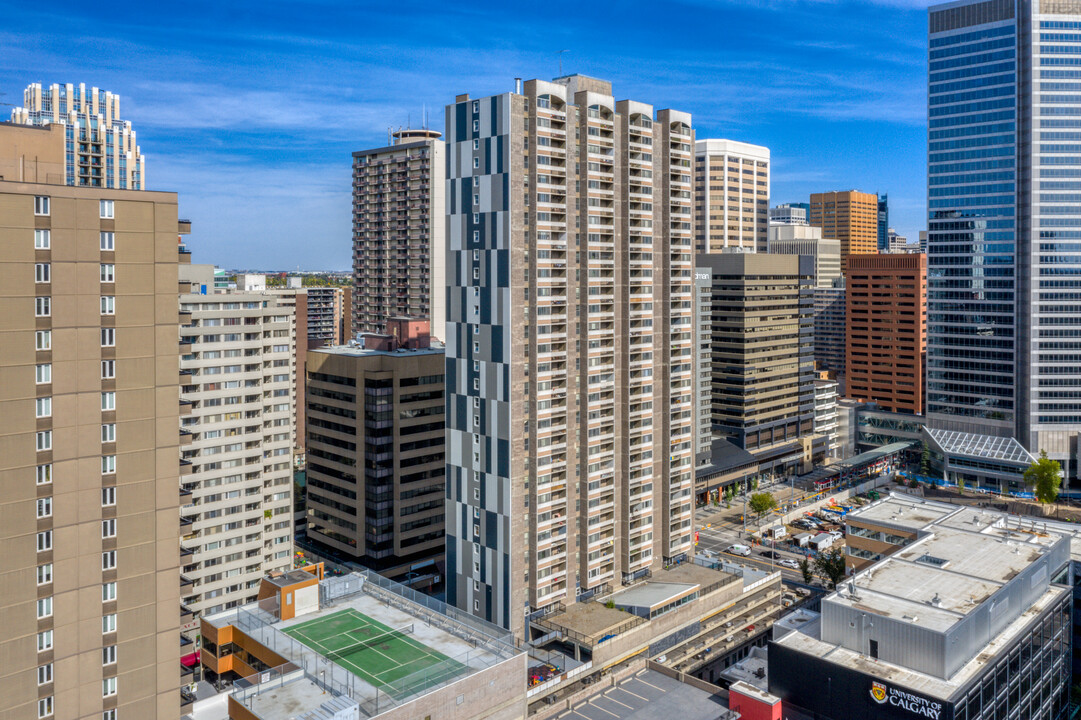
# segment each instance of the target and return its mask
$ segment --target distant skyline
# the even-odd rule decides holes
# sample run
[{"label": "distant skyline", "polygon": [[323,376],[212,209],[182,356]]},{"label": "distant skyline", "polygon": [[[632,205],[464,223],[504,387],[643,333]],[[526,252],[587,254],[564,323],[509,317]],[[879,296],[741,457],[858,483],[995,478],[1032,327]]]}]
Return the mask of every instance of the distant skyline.
[{"label": "distant skyline", "polygon": [[[234,268],[258,265],[290,270],[346,270],[351,266],[350,152],[386,144],[388,127],[420,126],[426,110],[430,128],[443,130],[443,108],[459,93],[481,96],[512,90],[514,77],[549,79],[559,74],[559,51],[563,49],[563,74],[581,73],[611,80],[616,98],[632,98],[692,113],[698,138],[720,137],[769,146],[773,164],[771,203],[806,202],[811,192],[850,189],[889,194],[891,227],[913,240],[926,225],[926,2],[909,0],[760,0],[681,0],[659,16],[653,3],[587,4],[550,1],[540,13],[533,5],[414,3],[406,9],[390,4],[193,2],[180,5],[113,3],[106,15],[99,6],[61,2],[40,5],[5,3],[0,31],[0,103],[18,104],[28,83],[84,83],[121,95],[121,116],[133,123],[146,161],[147,188],[179,192],[181,216],[192,219],[193,261]],[[0,104],[0,119],[9,119],[11,107]]]}]

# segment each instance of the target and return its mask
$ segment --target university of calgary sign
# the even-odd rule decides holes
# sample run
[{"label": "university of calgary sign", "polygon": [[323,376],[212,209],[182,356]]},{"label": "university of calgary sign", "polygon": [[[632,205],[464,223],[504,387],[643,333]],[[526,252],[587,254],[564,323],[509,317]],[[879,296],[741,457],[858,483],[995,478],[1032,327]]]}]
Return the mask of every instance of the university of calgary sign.
[{"label": "university of calgary sign", "polygon": [[941,703],[917,696],[895,688],[889,688],[883,683],[873,681],[870,691],[872,698],[879,704],[889,704],[907,711],[915,715],[936,720],[940,717],[943,708]]}]

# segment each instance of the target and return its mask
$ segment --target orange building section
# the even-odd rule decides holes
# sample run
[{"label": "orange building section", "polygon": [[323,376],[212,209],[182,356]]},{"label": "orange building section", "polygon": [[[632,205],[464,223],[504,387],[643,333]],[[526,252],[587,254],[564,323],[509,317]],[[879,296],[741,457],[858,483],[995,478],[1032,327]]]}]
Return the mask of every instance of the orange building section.
[{"label": "orange building section", "polygon": [[927,321],[926,308],[927,284],[927,259],[925,254],[872,254],[850,256],[846,284],[847,339],[846,344],[846,397],[878,403],[883,410],[913,414],[923,414],[925,401],[924,390]]},{"label": "orange building section", "polygon": [[823,238],[834,238],[840,241],[841,273],[847,277],[848,259],[850,255],[876,253],[878,230],[878,195],[871,193],[866,193],[855,190],[815,193],[810,196],[809,225],[821,228]]}]

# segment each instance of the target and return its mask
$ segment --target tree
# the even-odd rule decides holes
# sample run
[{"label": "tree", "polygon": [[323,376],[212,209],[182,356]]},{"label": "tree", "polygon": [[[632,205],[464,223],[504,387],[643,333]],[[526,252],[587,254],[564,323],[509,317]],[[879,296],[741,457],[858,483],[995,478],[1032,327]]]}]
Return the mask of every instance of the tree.
[{"label": "tree", "polygon": [[930,475],[930,450],[927,442],[922,442],[922,449],[920,465],[920,471],[922,475]]},{"label": "tree", "polygon": [[838,547],[821,553],[814,559],[814,566],[817,571],[829,580],[831,588],[835,588],[838,582],[846,576],[845,556]]},{"label": "tree", "polygon": [[963,495],[966,485],[964,478],[958,478],[957,485],[958,490],[959,494]]},{"label": "tree", "polygon": [[768,512],[778,507],[778,503],[771,493],[765,492],[752,494],[749,500],[749,507],[760,519]]},{"label": "tree", "polygon": [[1023,477],[1026,486],[1034,487],[1034,493],[1038,501],[1046,504],[1053,503],[1057,498],[1062,480],[1062,472],[1060,464],[1047,456],[1046,450],[1041,450],[1040,457],[1025,470]]},{"label": "tree", "polygon": [[810,562],[807,558],[803,558],[798,561],[799,568],[802,574],[805,584],[811,584],[814,577]]}]

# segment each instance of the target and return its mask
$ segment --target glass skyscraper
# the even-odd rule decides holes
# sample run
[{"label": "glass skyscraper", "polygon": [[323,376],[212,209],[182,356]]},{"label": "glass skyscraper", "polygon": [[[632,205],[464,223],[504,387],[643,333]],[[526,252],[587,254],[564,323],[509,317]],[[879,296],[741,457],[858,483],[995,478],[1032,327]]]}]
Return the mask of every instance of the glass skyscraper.
[{"label": "glass skyscraper", "polygon": [[931,7],[929,20],[928,177],[928,415],[932,426],[971,432],[1015,437],[1032,452],[1044,450],[1064,464],[1068,477],[1076,477],[1077,434],[1081,429],[1081,43],[1081,3],[1077,0],[989,0],[956,2]]}]

